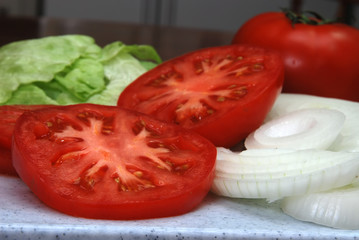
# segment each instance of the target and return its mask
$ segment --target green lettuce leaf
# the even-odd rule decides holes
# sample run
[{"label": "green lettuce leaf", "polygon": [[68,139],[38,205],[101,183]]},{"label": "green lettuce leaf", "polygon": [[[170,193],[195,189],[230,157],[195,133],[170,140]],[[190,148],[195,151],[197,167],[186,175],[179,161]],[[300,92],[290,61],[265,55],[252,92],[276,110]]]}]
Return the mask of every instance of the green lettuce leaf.
[{"label": "green lettuce leaf", "polygon": [[50,104],[57,105],[58,103],[46,95],[46,93],[40,88],[35,85],[31,84],[26,84],[28,85],[21,85],[14,93],[11,99],[7,101],[6,105],[13,105],[25,102],[25,103],[29,105],[41,103],[44,104]]},{"label": "green lettuce leaf", "polygon": [[99,47],[91,37],[83,35],[65,35],[63,36],[54,36],[11,43],[0,48],[0,105],[9,104],[58,104],[63,105],[87,102],[109,105],[116,105],[118,96],[127,85],[143,73],[161,63],[161,59],[153,47],[146,45],[126,45],[119,41],[109,44],[103,48]]},{"label": "green lettuce leaf", "polygon": [[27,40],[11,43],[0,48],[0,105],[11,98],[12,94],[20,85],[35,82],[49,82],[54,78],[55,74],[63,70],[65,67],[70,65],[82,55],[89,56],[99,55],[101,53],[101,49],[95,45],[94,40],[90,37],[79,35],[66,35],[68,36],[50,37],[40,39]]},{"label": "green lettuce leaf", "polygon": [[116,105],[119,95],[128,84],[129,84],[143,73],[161,63],[161,59],[152,46],[144,45],[126,45],[118,41],[107,45],[103,49],[102,61],[104,66],[105,76],[108,81],[106,87],[102,92],[90,97],[87,102],[108,105]]},{"label": "green lettuce leaf", "polygon": [[96,93],[101,92],[105,87],[104,72],[104,68],[102,64],[98,61],[88,58],[79,58],[70,66],[66,67],[63,71],[59,73],[55,76],[55,80],[59,82],[66,90],[76,97],[82,101],[86,101],[89,97]]},{"label": "green lettuce leaf", "polygon": [[138,60],[139,60],[142,66],[147,70],[149,70],[154,67],[158,64],[162,62],[161,58],[153,47],[148,45],[126,45],[121,42],[117,41],[112,43],[105,46],[103,50],[103,61],[106,61],[111,59],[119,55],[128,53]]},{"label": "green lettuce leaf", "polygon": [[90,98],[87,102],[92,103],[107,105],[116,105],[119,95],[128,84],[129,84],[139,76],[145,72],[146,70],[139,61],[134,58],[128,53],[123,53],[118,55],[107,61],[104,65],[105,75],[108,80],[108,83],[105,89],[100,93],[96,94]]}]

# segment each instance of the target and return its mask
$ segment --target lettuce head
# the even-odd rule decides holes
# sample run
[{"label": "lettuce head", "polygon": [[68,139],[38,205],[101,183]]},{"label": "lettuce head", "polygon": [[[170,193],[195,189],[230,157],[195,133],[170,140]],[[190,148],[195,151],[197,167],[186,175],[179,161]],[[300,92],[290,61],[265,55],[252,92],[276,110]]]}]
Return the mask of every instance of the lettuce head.
[{"label": "lettuce head", "polygon": [[119,41],[111,43],[102,48],[96,44],[93,38],[83,35],[64,35],[62,36],[52,36],[15,42],[0,47],[0,105],[17,104],[52,104],[63,105],[87,102],[106,105],[116,105],[118,97],[124,88],[139,76],[161,62],[161,58],[153,47],[146,45],[126,45]]}]

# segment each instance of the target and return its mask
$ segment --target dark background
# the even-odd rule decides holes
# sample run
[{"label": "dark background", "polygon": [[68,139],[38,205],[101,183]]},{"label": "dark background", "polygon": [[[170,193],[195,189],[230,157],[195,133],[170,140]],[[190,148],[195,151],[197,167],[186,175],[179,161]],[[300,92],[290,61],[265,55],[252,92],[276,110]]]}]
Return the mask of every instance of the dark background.
[{"label": "dark background", "polygon": [[128,44],[148,44],[153,45],[164,59],[168,59],[186,52],[199,48],[229,44],[236,30],[247,20],[260,13],[270,11],[278,11],[282,8],[289,8],[295,10],[312,10],[320,13],[323,17],[334,19],[338,18],[359,29],[359,0],[0,0],[0,46],[12,41],[54,35],[79,33],[93,36],[99,45],[104,45],[118,40]]}]

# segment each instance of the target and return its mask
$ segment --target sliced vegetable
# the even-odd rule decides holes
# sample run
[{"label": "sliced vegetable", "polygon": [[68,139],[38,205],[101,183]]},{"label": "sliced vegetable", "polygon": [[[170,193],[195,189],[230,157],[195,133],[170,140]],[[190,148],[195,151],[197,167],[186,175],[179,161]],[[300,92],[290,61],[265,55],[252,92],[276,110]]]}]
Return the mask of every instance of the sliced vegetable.
[{"label": "sliced vegetable", "polygon": [[0,147],[0,174],[3,174],[15,176],[17,175],[16,171],[13,166],[12,164],[11,157],[11,151],[8,149],[1,146]]},{"label": "sliced vegetable", "polygon": [[23,104],[58,104],[62,105],[87,102],[109,105],[116,105],[118,97],[123,88],[147,70],[161,62],[160,58],[156,52],[151,46],[143,45],[126,45],[120,42],[114,42],[101,49],[91,37],[82,35],[66,35],[62,36],[54,36],[15,42],[0,47],[0,105]]},{"label": "sliced vegetable", "polygon": [[11,149],[13,131],[14,131],[16,121],[24,112],[43,108],[52,106],[50,105],[2,105],[0,108],[0,147],[3,147],[9,150]]},{"label": "sliced vegetable", "polygon": [[239,152],[235,152],[222,148],[218,148],[215,176],[212,191],[220,195],[239,198],[265,198],[270,201],[282,199],[282,208],[284,212],[298,219],[337,228],[350,229],[359,229],[356,206],[359,195],[358,187],[359,165],[359,130],[357,121],[359,117],[359,103],[336,99],[295,94],[280,94],[262,126],[250,135],[245,142],[246,150]]},{"label": "sliced vegetable", "polygon": [[345,116],[345,121],[339,136],[334,143],[328,150],[337,151],[359,151],[359,129],[358,125],[359,113],[359,103],[355,102],[331,98],[320,97],[308,95],[298,94],[280,94],[275,103],[272,109],[267,116],[266,121],[267,122],[273,119],[286,114],[292,112],[302,109],[324,108],[329,109],[336,110],[342,112]]},{"label": "sliced vegetable", "polygon": [[12,164],[11,155],[11,150],[12,138],[15,126],[17,120],[24,112],[38,109],[43,108],[50,107],[50,105],[1,105],[0,108],[0,167],[0,174],[4,174],[17,176],[16,170],[14,168]]},{"label": "sliced vegetable", "polygon": [[335,140],[341,131],[345,121],[345,116],[342,112],[335,110],[317,108],[313,109],[304,109],[288,113],[265,123],[258,129],[248,136],[245,141],[245,146],[247,149],[270,148],[305,149],[327,149]]},{"label": "sliced vegetable", "polygon": [[359,192],[359,185],[348,185],[341,188],[318,193],[307,194],[301,196],[284,198],[281,204],[282,210],[287,214],[299,220],[313,222],[318,224],[335,228],[357,230],[359,229],[359,210],[358,206]]},{"label": "sliced vegetable", "polygon": [[212,187],[212,191],[219,195],[240,198],[265,198],[270,201],[274,201],[289,196],[296,196],[330,189],[347,185],[351,183],[358,178],[359,172],[359,153],[345,152],[334,152],[322,150],[306,149],[306,150],[272,149],[252,149],[243,151],[238,153],[222,148],[218,148],[216,169],[214,182]]},{"label": "sliced vegetable", "polygon": [[165,121],[177,124],[185,128],[193,130],[209,139],[217,146],[231,147],[243,139],[251,132],[260,126],[275,100],[281,89],[284,76],[282,61],[276,53],[259,48],[243,45],[231,45],[197,50],[163,63],[142,75],[127,87],[121,94],[118,101],[119,106],[145,113]]},{"label": "sliced vegetable", "polygon": [[113,106],[86,104],[59,106],[24,112],[19,118],[14,129],[12,152],[13,165],[21,178],[39,199],[52,208],[71,215],[90,218],[113,219],[133,219],[162,217],[183,214],[198,206],[210,189],[213,179],[216,156],[216,149],[210,141],[191,131],[186,130],[176,125],[162,122],[146,115]]}]

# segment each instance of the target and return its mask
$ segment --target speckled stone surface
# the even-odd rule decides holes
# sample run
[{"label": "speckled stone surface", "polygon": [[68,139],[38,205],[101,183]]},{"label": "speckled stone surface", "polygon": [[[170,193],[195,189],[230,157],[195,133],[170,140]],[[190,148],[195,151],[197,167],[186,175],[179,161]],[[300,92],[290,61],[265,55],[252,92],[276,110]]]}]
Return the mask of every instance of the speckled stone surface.
[{"label": "speckled stone surface", "polygon": [[261,200],[238,200],[223,198],[210,194],[196,210],[181,216],[150,220],[128,221],[113,221],[85,219],[68,216],[48,208],[37,199],[19,178],[0,176],[0,239],[62,239],[81,240],[104,239],[108,240],[117,239],[219,239],[323,239],[359,239],[359,231],[338,230],[296,220],[282,213],[277,203],[269,204]]}]

